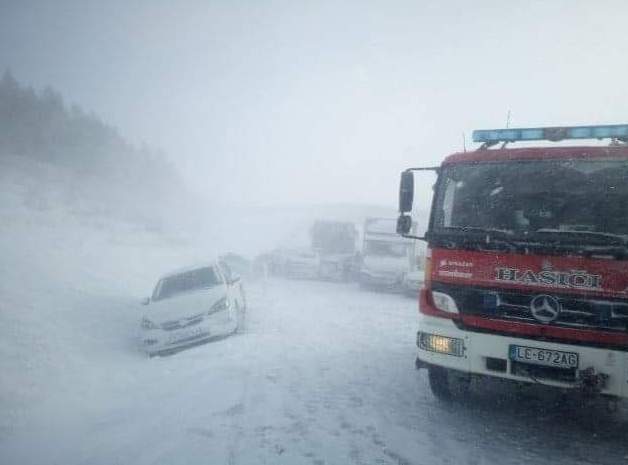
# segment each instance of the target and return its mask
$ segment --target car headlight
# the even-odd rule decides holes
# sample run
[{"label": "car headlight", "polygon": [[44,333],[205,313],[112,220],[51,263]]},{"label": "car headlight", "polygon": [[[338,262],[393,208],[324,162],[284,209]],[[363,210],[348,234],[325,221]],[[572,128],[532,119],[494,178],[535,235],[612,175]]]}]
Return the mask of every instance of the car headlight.
[{"label": "car headlight", "polygon": [[143,317],[141,323],[141,328],[149,330],[150,329],[156,329],[158,328],[157,325],[150,320],[145,317]]},{"label": "car headlight", "polygon": [[455,300],[447,294],[435,291],[432,291],[432,299],[436,308],[444,312],[453,313],[459,313]]},{"label": "car headlight", "polygon": [[228,310],[230,307],[230,303],[227,297],[223,297],[212,306],[208,313],[209,314],[215,313],[221,311]]}]

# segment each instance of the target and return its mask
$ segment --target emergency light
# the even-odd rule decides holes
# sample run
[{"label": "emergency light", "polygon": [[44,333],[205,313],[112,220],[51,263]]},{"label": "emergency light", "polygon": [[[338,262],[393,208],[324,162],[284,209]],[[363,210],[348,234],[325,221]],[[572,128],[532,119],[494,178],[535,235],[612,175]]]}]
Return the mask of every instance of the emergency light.
[{"label": "emergency light", "polygon": [[561,127],[531,128],[496,129],[492,130],[477,130],[473,131],[473,138],[474,142],[479,142],[491,145],[501,142],[530,141],[546,140],[553,141],[557,141],[569,139],[592,139],[615,138],[626,141],[628,138],[628,124],[620,125],[583,126]]}]

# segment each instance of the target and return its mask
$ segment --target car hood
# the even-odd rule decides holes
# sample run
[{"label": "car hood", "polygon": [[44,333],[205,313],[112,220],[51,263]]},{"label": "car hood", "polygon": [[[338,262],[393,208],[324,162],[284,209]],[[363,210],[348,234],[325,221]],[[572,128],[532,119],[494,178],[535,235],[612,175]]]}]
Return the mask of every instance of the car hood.
[{"label": "car hood", "polygon": [[207,313],[216,302],[227,295],[226,285],[219,285],[209,289],[205,289],[181,294],[165,299],[151,302],[146,309],[145,314],[146,318],[158,324],[177,319],[191,317],[198,314]]}]

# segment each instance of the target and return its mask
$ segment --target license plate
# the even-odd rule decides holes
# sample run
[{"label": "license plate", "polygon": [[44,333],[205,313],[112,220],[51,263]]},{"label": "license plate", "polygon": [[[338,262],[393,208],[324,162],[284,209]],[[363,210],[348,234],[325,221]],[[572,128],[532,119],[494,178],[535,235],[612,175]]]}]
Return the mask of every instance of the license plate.
[{"label": "license plate", "polygon": [[188,330],[181,330],[177,331],[173,334],[171,334],[170,341],[172,343],[180,342],[187,339],[191,339],[199,336],[203,334],[202,328],[195,328]]},{"label": "license plate", "polygon": [[567,352],[514,345],[509,345],[509,356],[510,360],[515,361],[560,368],[577,368],[579,364],[579,357],[577,353]]}]

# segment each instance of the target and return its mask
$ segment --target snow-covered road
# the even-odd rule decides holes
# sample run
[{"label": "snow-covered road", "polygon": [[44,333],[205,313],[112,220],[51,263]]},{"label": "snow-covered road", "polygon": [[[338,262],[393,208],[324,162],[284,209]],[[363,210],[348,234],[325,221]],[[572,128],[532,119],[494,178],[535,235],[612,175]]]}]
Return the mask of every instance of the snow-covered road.
[{"label": "snow-covered road", "polygon": [[[95,341],[63,341],[59,344],[93,351],[81,354],[86,361],[69,363],[53,354],[49,363],[58,365],[57,375],[32,396],[32,405],[24,406],[17,422],[4,422],[0,438],[0,463],[80,463],[91,464],[138,463],[216,463],[233,464],[266,463],[356,464],[515,463],[538,464],[628,463],[628,423],[623,415],[613,417],[600,410],[583,412],[572,402],[556,406],[553,398],[517,394],[508,386],[478,386],[471,402],[447,405],[437,402],[430,393],[425,375],[413,369],[416,302],[404,296],[361,291],[353,284],[270,280],[264,291],[258,282],[248,286],[250,306],[247,325],[243,334],[186,350],[168,357],[146,358],[137,349],[134,337],[138,314],[134,302],[118,295],[86,302],[82,320],[74,312],[75,327],[88,333]],[[103,333],[88,308],[99,308]],[[115,317],[105,317],[106,306]]]}]

